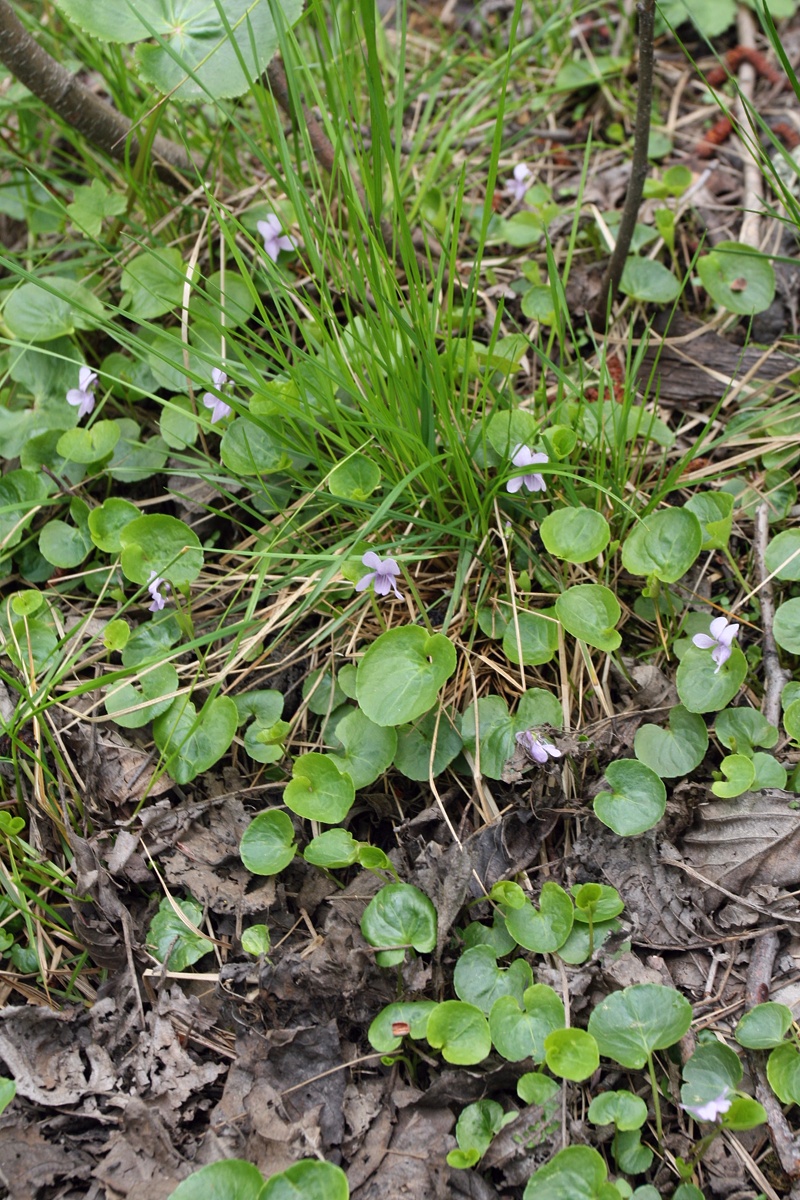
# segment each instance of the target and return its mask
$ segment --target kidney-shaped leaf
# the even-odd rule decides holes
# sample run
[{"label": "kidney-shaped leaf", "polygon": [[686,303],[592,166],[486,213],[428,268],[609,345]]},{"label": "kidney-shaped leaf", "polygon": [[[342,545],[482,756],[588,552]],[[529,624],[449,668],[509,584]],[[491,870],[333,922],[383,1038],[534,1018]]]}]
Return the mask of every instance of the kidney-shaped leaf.
[{"label": "kidney-shaped leaf", "polygon": [[166,769],[177,784],[188,783],[219,760],[232,743],[238,721],[235,703],[227,696],[208,700],[198,713],[194,704],[179,696],[167,711],[154,720],[153,736],[157,746],[166,759]]},{"label": "kidney-shaped leaf", "polygon": [[554,1031],[564,1027],[565,1013],[563,1003],[553,988],[543,984],[534,984],[524,992],[522,1005],[511,995],[501,997],[496,1000],[489,1015],[489,1025],[493,1044],[499,1053],[509,1061],[520,1061],[530,1056],[537,1063],[545,1060],[545,1040]]},{"label": "kidney-shaped leaf", "polygon": [[637,730],[634,741],[634,749],[637,759],[662,778],[675,778],[689,773],[703,761],[708,745],[708,733],[704,720],[699,714],[691,713],[682,705],[678,705],[669,710],[667,730],[652,724],[644,724]]},{"label": "kidney-shaped leaf", "polygon": [[203,566],[203,552],[197,535],[182,521],[168,515],[149,514],[130,521],[119,530],[119,537],[122,548],[121,563],[125,576],[134,583],[141,585],[149,583],[153,573],[169,580],[172,585],[178,588],[188,587],[198,576]]},{"label": "kidney-shaped leaf", "polygon": [[346,1175],[337,1165],[314,1159],[308,1159],[294,1163],[284,1171],[270,1177],[259,1196],[259,1200],[348,1200],[350,1194]]},{"label": "kidney-shaped leaf", "polygon": [[701,282],[714,302],[732,312],[744,315],[750,315],[764,311],[772,302],[775,292],[775,276],[773,268],[766,257],[750,247],[733,241],[719,242],[714,250],[697,261],[697,269]]},{"label": "kidney-shaped leaf", "polygon": [[490,1052],[492,1043],[487,1020],[478,1007],[459,1001],[446,1001],[438,1005],[429,1016],[426,1035],[429,1045],[440,1050],[446,1061],[458,1065],[473,1065],[484,1060]]},{"label": "kidney-shaped leaf", "polygon": [[258,1168],[243,1160],[229,1159],[210,1164],[201,1168],[180,1183],[176,1189],[170,1193],[169,1200],[260,1200],[264,1186],[264,1178]]},{"label": "kidney-shaped leaf", "polygon": [[751,1049],[771,1049],[781,1044],[793,1021],[792,1010],[782,1004],[775,1002],[767,1002],[757,1005],[744,1014],[735,1029],[734,1035],[738,1044]]},{"label": "kidney-shaped leaf", "polygon": [[691,1004],[677,990],[657,984],[642,984],[629,987],[611,994],[596,1006],[589,1019],[588,1030],[596,1040],[601,1054],[617,1062],[624,1067],[642,1069],[654,1050],[666,1048],[680,1040],[689,1029],[692,1018]]},{"label": "kidney-shaped leaf", "polygon": [[438,691],[455,670],[456,652],[450,640],[442,634],[430,635],[419,626],[403,626],[389,631],[379,636],[358,664],[356,685],[357,699],[367,718],[381,726],[393,726],[413,721],[434,706]]},{"label": "kidney-shaped leaf", "polygon": [[733,645],[730,658],[718,669],[709,650],[690,645],[683,654],[676,675],[676,684],[679,696],[685,708],[694,713],[705,713],[724,709],[737,694],[747,674],[747,661],[739,646]]},{"label": "kidney-shaped leaf", "polygon": [[493,948],[485,944],[475,946],[464,951],[456,964],[453,981],[454,990],[460,999],[479,1008],[488,1016],[494,1003],[501,996],[507,995],[514,996],[521,1004],[526,989],[534,984],[531,966],[522,958],[513,961],[507,969],[498,966]]},{"label": "kidney-shaped leaf", "polygon": [[355,799],[355,790],[350,776],[338,768],[332,757],[314,752],[298,756],[294,763],[291,781],[284,788],[283,801],[292,811],[305,818],[327,824],[337,824],[342,821],[349,811]]},{"label": "kidney-shaped leaf", "polygon": [[530,1178],[523,1194],[523,1200],[610,1200],[607,1181],[607,1167],[601,1155],[593,1148],[575,1145],[561,1150],[544,1166],[538,1169]]},{"label": "kidney-shaped leaf", "polygon": [[573,563],[583,563],[595,558],[605,549],[610,539],[610,530],[607,522],[601,513],[590,509],[569,507],[555,510],[546,517],[540,527],[540,534],[547,550],[557,557]]}]

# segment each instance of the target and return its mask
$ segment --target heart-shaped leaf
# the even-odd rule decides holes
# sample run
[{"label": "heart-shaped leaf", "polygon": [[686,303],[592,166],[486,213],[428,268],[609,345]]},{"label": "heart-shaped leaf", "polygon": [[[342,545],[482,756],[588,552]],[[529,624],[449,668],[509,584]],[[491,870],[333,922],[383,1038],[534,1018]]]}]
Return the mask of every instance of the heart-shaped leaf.
[{"label": "heart-shaped leaf", "polygon": [[610,529],[606,520],[599,512],[590,509],[569,507],[556,510],[548,515],[541,524],[539,532],[546,548],[553,555],[572,563],[583,563],[595,558],[603,551],[610,541]]},{"label": "heart-shaped leaf", "polygon": [[605,771],[605,777],[614,790],[598,793],[592,806],[598,819],[620,836],[633,836],[642,833],[660,821],[666,809],[666,790],[662,781],[655,772],[637,760],[622,759],[609,764]]},{"label": "heart-shaped leaf", "polygon": [[498,967],[494,950],[489,946],[484,944],[465,950],[456,964],[453,980],[453,987],[459,999],[474,1005],[487,1015],[491,1012],[493,1004],[500,996],[507,995],[514,996],[521,1004],[525,990],[534,984],[530,965],[523,959],[517,959],[507,968]]},{"label": "heart-shaped leaf", "polygon": [[685,508],[696,515],[700,522],[703,539],[701,549],[705,551],[717,549],[723,550],[727,547],[731,534],[734,499],[731,494],[721,492],[700,492],[691,497],[686,503]]},{"label": "heart-shaped leaf", "polygon": [[555,1154],[547,1164],[536,1171],[530,1178],[523,1194],[523,1200],[614,1200],[621,1195],[614,1187],[610,1192],[607,1180],[607,1167],[601,1155],[593,1148],[576,1145],[567,1147]]},{"label": "heart-shaped leaf", "polygon": [[420,889],[405,883],[388,884],[380,890],[367,906],[361,919],[361,931],[366,941],[372,946],[397,949],[382,949],[377,956],[378,965],[390,966],[403,961],[408,946],[421,953],[428,953],[436,947],[437,933],[437,913],[431,901]]},{"label": "heart-shaped leaf", "polygon": [[685,708],[694,713],[718,711],[726,707],[738,692],[747,674],[747,662],[740,648],[734,644],[730,658],[718,669],[709,651],[690,644],[683,654],[676,675],[676,684],[679,696]]},{"label": "heart-shaped leaf", "polygon": [[599,1067],[599,1053],[596,1041],[590,1034],[580,1028],[567,1028],[554,1031],[545,1039],[545,1063],[555,1076],[575,1082],[580,1082],[590,1077]]},{"label": "heart-shaped leaf", "polygon": [[744,1014],[735,1029],[734,1036],[739,1044],[750,1049],[769,1049],[780,1045],[791,1026],[794,1018],[791,1009],[782,1004],[774,1002],[766,1002],[757,1005]]},{"label": "heart-shaped leaf", "polygon": [[[437,1006],[434,1001],[408,1001],[389,1004],[373,1020],[368,1031],[368,1040],[377,1053],[388,1054],[399,1048],[405,1035],[415,1040],[420,1040],[426,1037],[428,1020],[432,1012]],[[404,1026],[408,1027],[407,1032],[400,1032]]]},{"label": "heart-shaped leaf", "polygon": [[207,701],[198,713],[192,702],[179,696],[166,711],[153,722],[153,736],[157,746],[166,759],[166,769],[177,784],[185,784],[216,763],[229,748],[233,740],[238,721],[235,703],[228,697],[218,697]]},{"label": "heart-shaped leaf", "polygon": [[628,987],[610,994],[594,1008],[588,1023],[588,1030],[596,1040],[601,1054],[628,1068],[642,1069],[654,1050],[667,1048],[680,1040],[689,1029],[692,1019],[691,1004],[677,990],[658,984],[643,984]]},{"label": "heart-shaped leaf", "polygon": [[342,745],[343,753],[336,752],[331,756],[339,770],[349,775],[356,790],[365,787],[379,779],[392,763],[397,747],[397,734],[393,728],[379,726],[372,721],[359,709],[355,709],[336,724],[335,738]]},{"label": "heart-shaped leaf", "polygon": [[474,1065],[484,1060],[491,1051],[491,1039],[488,1022],[479,1008],[461,1001],[446,1001],[436,1006],[429,1018],[426,1035],[429,1044],[442,1052],[445,1061],[458,1065]]},{"label": "heart-shaped leaf", "polygon": [[545,1040],[553,1031],[564,1027],[565,1015],[563,1003],[555,991],[547,985],[536,984],[527,988],[521,1005],[514,996],[504,996],[496,1000],[489,1015],[489,1025],[492,1041],[498,1052],[509,1061],[517,1062],[530,1057],[537,1063],[545,1061]]},{"label": "heart-shaped leaf", "polygon": [[675,778],[689,773],[703,761],[708,745],[708,733],[705,723],[700,715],[689,712],[682,704],[670,709],[667,730],[652,724],[642,725],[635,734],[634,749],[637,758],[662,778]]},{"label": "heart-shaped leaf", "polygon": [[721,762],[720,767],[724,780],[713,783],[711,790],[717,797],[729,799],[740,795],[752,787],[755,777],[755,769],[752,759],[743,754],[727,755]]},{"label": "heart-shaped leaf", "polygon": [[305,818],[327,824],[339,824],[350,810],[355,798],[355,789],[349,775],[339,770],[331,756],[314,752],[302,755],[295,760],[291,780],[284,790],[283,801],[292,811]]},{"label": "heart-shaped leaf", "polygon": [[685,508],[668,508],[645,516],[634,527],[622,549],[622,565],[634,575],[653,576],[666,583],[676,582],[688,571],[700,553],[703,538],[700,522],[694,513]]},{"label": "heart-shaped leaf", "polygon": [[153,514],[140,517],[124,525],[119,534],[122,549],[121,564],[125,576],[134,583],[141,585],[149,583],[153,574],[168,579],[176,588],[187,588],[198,577],[203,565],[203,554],[198,537],[183,521],[163,514]]},{"label": "heart-shaped leaf", "polygon": [[622,639],[615,627],[621,617],[621,609],[615,596],[608,588],[598,584],[579,584],[569,588],[558,597],[555,607],[557,616],[566,630],[573,636],[601,650],[611,653],[619,647]]},{"label": "heart-shaped leaf", "polygon": [[775,273],[767,258],[755,249],[733,241],[724,241],[717,244],[713,251],[697,260],[697,271],[703,285],[714,302],[732,312],[744,315],[751,315],[764,311],[772,303],[775,292]]},{"label": "heart-shaped leaf", "polygon": [[528,900],[519,908],[505,907],[504,914],[508,930],[520,945],[533,952],[541,954],[554,952],[565,942],[572,928],[574,917],[573,904],[568,894],[556,882],[548,881],[542,887],[538,910]]},{"label": "heart-shaped leaf", "polygon": [[419,626],[403,626],[384,633],[371,645],[358,665],[356,687],[358,702],[368,718],[379,726],[393,726],[413,721],[434,706],[440,688],[453,673],[456,665],[456,652],[450,640],[442,634],[430,635]]},{"label": "heart-shaped leaf", "polygon": [[[323,1160],[309,1159],[296,1162],[282,1172],[270,1176],[259,1195],[258,1200],[348,1200],[350,1193],[346,1175],[338,1166]],[[207,1196],[205,1200],[213,1200]]]},{"label": "heart-shaped leaf", "polygon": [[273,809],[259,814],[252,820],[243,833],[240,845],[240,856],[245,867],[253,874],[267,876],[278,874],[292,861],[296,852],[294,829],[290,818],[281,810]]}]

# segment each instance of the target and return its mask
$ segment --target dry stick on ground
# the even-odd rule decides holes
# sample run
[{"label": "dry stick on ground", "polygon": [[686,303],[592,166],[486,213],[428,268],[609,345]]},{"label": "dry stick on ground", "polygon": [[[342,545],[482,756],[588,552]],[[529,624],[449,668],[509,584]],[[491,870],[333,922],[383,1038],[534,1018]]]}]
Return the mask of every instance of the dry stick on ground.
[{"label": "dry stick on ground", "polygon": [[[800,1200],[800,1147],[790,1128],[779,1103],[767,1079],[763,1052],[748,1050],[747,1057],[751,1076],[755,1086],[755,1095],[766,1111],[770,1138],[783,1170],[793,1183],[790,1194],[791,1200]],[[753,946],[746,981],[745,1001],[747,1010],[768,999],[774,961],[779,941],[777,933],[771,932],[758,939]]]},{"label": "dry stick on ground", "polygon": [[780,699],[783,686],[791,677],[789,672],[782,668],[773,632],[775,610],[771,578],[765,562],[765,558],[769,529],[769,503],[765,500],[758,506],[755,516],[754,550],[761,611],[765,688],[762,710],[764,717],[775,726],[780,726],[781,705]]},{"label": "dry stick on ground", "polygon": [[607,320],[609,307],[617,292],[634,233],[645,182],[649,170],[648,149],[652,113],[653,73],[653,56],[655,0],[639,0],[637,7],[639,22],[638,88],[631,173],[615,244],[592,314],[593,323],[604,328]]},{"label": "dry stick on ground", "polygon": [[[44,50],[28,32],[16,16],[7,0],[0,0],[0,60],[18,80],[76,131],[113,158],[123,161],[128,154],[134,161],[139,153],[140,142],[133,133],[131,121],[97,96]],[[167,183],[185,190],[190,186],[182,176],[196,177],[198,169],[182,147],[157,135],[153,140],[151,150],[157,175]]]}]

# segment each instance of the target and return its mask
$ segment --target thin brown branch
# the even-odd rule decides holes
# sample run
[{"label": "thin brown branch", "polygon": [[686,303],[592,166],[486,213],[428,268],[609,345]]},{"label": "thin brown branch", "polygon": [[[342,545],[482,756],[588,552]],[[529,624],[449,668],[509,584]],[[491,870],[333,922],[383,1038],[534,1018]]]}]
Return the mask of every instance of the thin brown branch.
[{"label": "thin brown branch", "polygon": [[592,315],[593,324],[605,327],[609,308],[617,292],[634,233],[645,182],[649,170],[648,151],[652,114],[655,0],[640,0],[637,5],[639,46],[638,61],[638,87],[631,174],[615,243]]},{"label": "thin brown branch", "polygon": [[[778,1100],[767,1079],[764,1052],[749,1050],[747,1056],[751,1077],[754,1083],[755,1098],[761,1103],[767,1114],[767,1122],[770,1138],[783,1170],[795,1185],[792,1190],[793,1198],[800,1178],[800,1147],[789,1126]],[[773,966],[779,943],[778,935],[774,931],[758,939],[752,948],[746,982],[745,1001],[748,1009],[766,1001],[769,997]]]},{"label": "thin brown branch", "polygon": [[[139,153],[139,142],[132,130],[131,121],[97,96],[44,50],[19,21],[7,0],[0,0],[0,62],[37,97],[79,134],[114,159],[123,160],[128,156],[134,161]],[[196,177],[197,168],[182,147],[156,135],[151,148],[156,174],[167,183],[189,191],[190,184],[181,176]]]}]

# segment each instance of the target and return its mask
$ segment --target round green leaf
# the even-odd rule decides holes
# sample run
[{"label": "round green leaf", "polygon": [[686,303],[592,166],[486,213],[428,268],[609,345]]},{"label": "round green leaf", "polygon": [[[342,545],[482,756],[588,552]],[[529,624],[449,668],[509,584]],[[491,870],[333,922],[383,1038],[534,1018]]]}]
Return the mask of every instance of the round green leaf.
[{"label": "round green leaf", "polygon": [[714,302],[732,312],[744,315],[751,315],[764,311],[773,302],[775,291],[775,277],[773,268],[766,257],[754,249],[734,241],[725,241],[717,244],[714,250],[697,261],[697,272],[704,287]]},{"label": "round green leaf", "polygon": [[767,571],[782,580],[796,581],[800,580],[800,530],[794,529],[786,529],[769,542],[765,554],[765,562]]},{"label": "round green leaf", "polygon": [[684,1084],[681,1088],[681,1101],[686,1106],[697,1107],[708,1103],[723,1094],[733,1093],[742,1079],[743,1069],[737,1054],[723,1043],[713,1040],[700,1043],[683,1067]]},{"label": "round green leaf", "polygon": [[533,446],[539,436],[539,425],[532,413],[524,409],[515,409],[494,414],[485,426],[486,437],[492,447],[502,459],[510,459],[515,447],[519,445]]},{"label": "round green leaf", "polygon": [[429,1016],[426,1037],[432,1047],[441,1051],[445,1061],[457,1065],[474,1065],[484,1060],[490,1052],[492,1043],[487,1020],[479,1008],[461,1001],[445,1001],[437,1006]]},{"label": "round green leaf", "polygon": [[767,1061],[767,1077],[772,1088],[782,1103],[800,1104],[800,1052],[794,1042],[784,1042],[771,1051]]},{"label": "round green leaf", "polygon": [[721,491],[697,493],[686,502],[685,508],[694,514],[700,522],[703,540],[701,550],[706,551],[717,549],[724,550],[727,546],[731,535],[734,500],[732,495]]},{"label": "round green leaf", "polygon": [[120,437],[121,431],[119,422],[114,420],[99,420],[89,427],[79,427],[68,430],[59,437],[56,446],[57,452],[67,461],[83,464],[97,463],[111,455]]},{"label": "round green leaf", "polygon": [[517,1081],[517,1096],[526,1104],[543,1105],[552,1100],[560,1091],[560,1086],[554,1079],[540,1071],[524,1073]]},{"label": "round green leaf", "polygon": [[556,694],[543,688],[534,687],[526,690],[520,698],[516,715],[514,719],[515,730],[523,730],[536,728],[545,725],[550,725],[557,729],[561,729],[563,722],[563,710]]},{"label": "round green leaf", "polygon": [[139,689],[131,682],[113,685],[106,693],[104,703],[107,714],[122,728],[140,728],[169,709],[173,702],[179,683],[177,670],[169,663],[162,663],[142,671],[138,679]]},{"label": "round green leaf", "polygon": [[253,925],[242,931],[241,943],[243,951],[254,956],[265,955],[269,952],[271,941],[268,927],[264,923]]},{"label": "round green leaf", "polygon": [[721,1123],[723,1128],[735,1131],[742,1131],[752,1129],[767,1122],[767,1115],[763,1106],[749,1097],[741,1096],[735,1096],[729,1109],[723,1114]]},{"label": "round green leaf", "polygon": [[339,1167],[327,1162],[315,1159],[297,1161],[283,1172],[270,1176],[259,1195],[258,1200],[348,1200],[350,1194],[346,1175]]},{"label": "round green leaf", "polygon": [[773,626],[773,633],[777,644],[783,649],[793,654],[800,655],[800,598],[795,598],[786,601],[779,606],[776,611]]},{"label": "round green leaf", "polygon": [[542,886],[539,910],[527,901],[520,908],[507,908],[504,913],[508,930],[518,943],[527,949],[541,954],[554,952],[565,942],[572,928],[574,916],[573,904],[568,894],[556,882],[548,881]]},{"label": "round green leaf", "polygon": [[294,762],[292,779],[284,788],[283,801],[292,811],[305,818],[327,824],[339,824],[350,810],[355,798],[355,790],[349,775],[341,772],[331,757],[320,753],[313,752],[299,756]]},{"label": "round green leaf", "polygon": [[38,542],[39,551],[46,560],[54,566],[64,569],[74,569],[85,559],[92,545],[81,530],[60,520],[50,520],[40,531]]},{"label": "round green leaf", "polygon": [[700,553],[703,537],[700,522],[694,513],[685,508],[667,508],[644,517],[634,527],[622,549],[622,564],[631,574],[649,577],[653,576],[666,583],[676,582],[688,571]]},{"label": "round green leaf", "polygon": [[456,964],[453,981],[454,990],[460,999],[477,1007],[488,1016],[496,999],[505,995],[515,996],[521,1005],[525,990],[533,984],[532,970],[524,959],[516,959],[506,969],[498,967],[494,950],[488,945],[484,944],[465,950]]},{"label": "round green leaf", "polygon": [[712,658],[710,651],[691,645],[683,653],[676,675],[676,684],[679,696],[685,708],[694,713],[703,713],[720,710],[726,707],[738,692],[747,674],[747,662],[740,648],[734,644],[730,657],[719,669]]},{"label": "round green leaf", "polygon": [[149,582],[153,573],[168,580],[176,588],[187,588],[199,575],[203,565],[203,554],[198,537],[184,522],[168,515],[154,514],[139,517],[124,525],[119,531],[122,569],[126,577],[134,583],[144,585]]},{"label": "round green leaf", "polygon": [[453,673],[456,665],[455,649],[449,639],[441,634],[428,635],[425,630],[417,626],[403,626],[379,635],[358,664],[356,686],[358,702],[368,718],[379,726],[392,726],[413,721],[434,706],[440,688]]},{"label": "round green leaf", "polygon": [[[403,960],[406,948],[410,946],[420,953],[428,953],[435,948],[437,937],[437,915],[433,904],[425,894],[413,885],[399,883],[385,885],[367,905],[361,920],[361,931],[366,941],[372,946],[389,948],[389,952],[383,950],[378,956],[379,965],[392,965]],[[398,948],[390,958],[391,948]]]},{"label": "round green leaf", "polygon": [[252,874],[268,876],[279,874],[294,858],[296,851],[295,837],[291,819],[283,811],[272,809],[259,814],[252,820],[243,833],[240,845],[240,856],[244,865]]},{"label": "round green leaf", "polygon": [[97,547],[107,553],[118,554],[121,550],[120,532],[127,525],[140,516],[140,511],[135,505],[121,498],[110,497],[88,514],[88,527],[92,540]]},{"label": "round green leaf", "polygon": [[606,520],[600,512],[584,508],[562,508],[550,513],[540,525],[540,534],[547,550],[555,556],[572,563],[583,563],[594,559],[603,551],[610,541],[610,529]]},{"label": "round green leaf", "polygon": [[633,836],[642,833],[660,821],[666,809],[666,789],[658,775],[646,765],[635,760],[623,759],[609,764],[605,771],[605,777],[613,790],[599,793],[593,803],[594,811],[599,820],[620,836]]},{"label": "round green leaf", "polygon": [[306,847],[303,853],[304,859],[311,864],[329,870],[346,868],[358,860],[359,844],[349,831],[341,828],[334,828],[317,835]]},{"label": "round green leaf", "polygon": [[619,647],[622,639],[615,627],[621,616],[621,610],[616,598],[608,588],[598,584],[580,584],[569,588],[557,598],[555,608],[556,614],[564,627],[571,635],[609,654]]},{"label": "round green leaf", "polygon": [[711,789],[716,796],[727,799],[741,795],[751,787],[755,778],[755,768],[751,759],[743,754],[725,756],[719,767],[725,780],[713,783]]},{"label": "round green leaf", "polygon": [[514,1112],[505,1114],[501,1105],[497,1102],[490,1099],[483,1099],[469,1105],[463,1109],[457,1121],[455,1133],[459,1147],[462,1152],[474,1151],[479,1159],[488,1149],[494,1137],[504,1126],[517,1118],[518,1114]]},{"label": "round green leaf", "polygon": [[[376,1052],[387,1055],[398,1049],[404,1036],[409,1036],[416,1041],[426,1037],[429,1016],[438,1005],[432,1001],[406,1001],[389,1004],[373,1020],[368,1031],[368,1040]],[[405,1025],[409,1026],[408,1035],[397,1031]]]},{"label": "round green leaf", "polygon": [[336,739],[341,743],[344,752],[332,754],[332,758],[339,770],[349,775],[355,788],[360,789],[376,781],[391,766],[397,747],[397,735],[393,727],[378,726],[359,709],[355,709],[336,724]]},{"label": "round green leaf", "polygon": [[177,698],[166,712],[156,718],[153,724],[153,736],[157,746],[166,759],[166,769],[177,784],[185,784],[216,763],[231,745],[237,726],[236,706],[231,698],[221,696],[206,702],[200,712],[196,711],[194,704],[182,697]]},{"label": "round green leaf", "polygon": [[512,618],[507,624],[503,638],[503,650],[506,656],[512,663],[532,666],[545,664],[553,658],[558,649],[558,622],[554,617],[554,609],[549,609],[548,614],[522,610],[518,611],[516,623]]},{"label": "round green leaf", "polygon": [[281,427],[276,418],[271,418],[271,432],[245,417],[238,417],[232,421],[224,433],[220,443],[220,456],[224,465],[236,475],[251,476],[286,470],[291,464],[291,459],[282,440],[277,435]]},{"label": "round green leaf", "polygon": [[328,486],[332,495],[346,500],[365,501],[380,485],[381,473],[377,465],[364,455],[357,454],[351,456],[332,470],[328,478]]},{"label": "round green leaf", "polygon": [[203,917],[202,907],[190,898],[180,901],[165,897],[161,901],[158,911],[151,921],[147,941],[148,948],[158,960],[174,971],[183,971],[213,949],[213,943],[195,932],[181,918],[175,910],[179,908],[192,926],[199,927]]},{"label": "round green leaf", "polygon": [[625,1131],[641,1128],[647,1118],[647,1105],[643,1099],[627,1090],[621,1090],[604,1092],[593,1098],[588,1111],[588,1119],[593,1123],[599,1125],[614,1124],[616,1128]]},{"label": "round green leaf", "polygon": [[800,697],[790,703],[786,708],[783,717],[784,727],[789,737],[795,742],[800,741]]},{"label": "round green leaf", "polygon": [[572,889],[575,906],[575,921],[588,924],[590,913],[593,922],[604,922],[610,920],[623,911],[624,903],[616,889],[608,885],[590,884],[574,885]]},{"label": "round green leaf", "polygon": [[44,600],[44,596],[36,589],[28,589],[11,594],[10,600],[11,608],[15,615],[22,616],[31,616],[42,607]]},{"label": "round green leaf", "polygon": [[575,1082],[580,1082],[590,1077],[599,1066],[599,1052],[594,1038],[584,1030],[577,1028],[567,1028],[554,1031],[545,1039],[545,1063],[555,1076]]},{"label": "round green leaf", "polygon": [[779,731],[756,709],[745,706],[734,708],[728,708],[719,713],[715,722],[715,732],[721,744],[735,753],[740,752],[750,755],[754,746],[774,747],[778,741]]},{"label": "round green leaf", "polygon": [[264,1177],[255,1166],[243,1160],[227,1159],[202,1167],[180,1183],[176,1189],[170,1193],[169,1200],[260,1200],[264,1186]]},{"label": "round green leaf", "polygon": [[530,1178],[523,1194],[523,1200],[612,1200],[607,1190],[607,1167],[601,1155],[593,1148],[575,1145],[561,1150],[544,1166],[538,1169]]},{"label": "round green leaf", "polygon": [[668,304],[675,300],[680,292],[680,283],[673,273],[658,261],[633,256],[629,256],[625,263],[619,285],[619,289],[622,293],[642,302]]},{"label": "round green leaf", "polygon": [[96,328],[104,318],[104,306],[90,289],[73,280],[55,275],[45,275],[34,281],[25,282],[11,292],[3,310],[3,319],[11,334],[22,342],[47,342],[64,335],[71,335],[77,330]]},{"label": "round green leaf", "polygon": [[675,778],[690,773],[703,761],[708,745],[708,733],[705,723],[699,714],[689,712],[682,704],[670,709],[668,717],[669,729],[650,724],[642,725],[635,734],[634,747],[635,757],[662,778]]},{"label": "round green leaf", "polygon": [[641,984],[612,993],[595,1007],[589,1019],[588,1030],[596,1040],[601,1054],[628,1068],[642,1069],[652,1051],[666,1048],[679,1041],[689,1029],[692,1019],[692,1006],[677,990],[657,984]]}]

